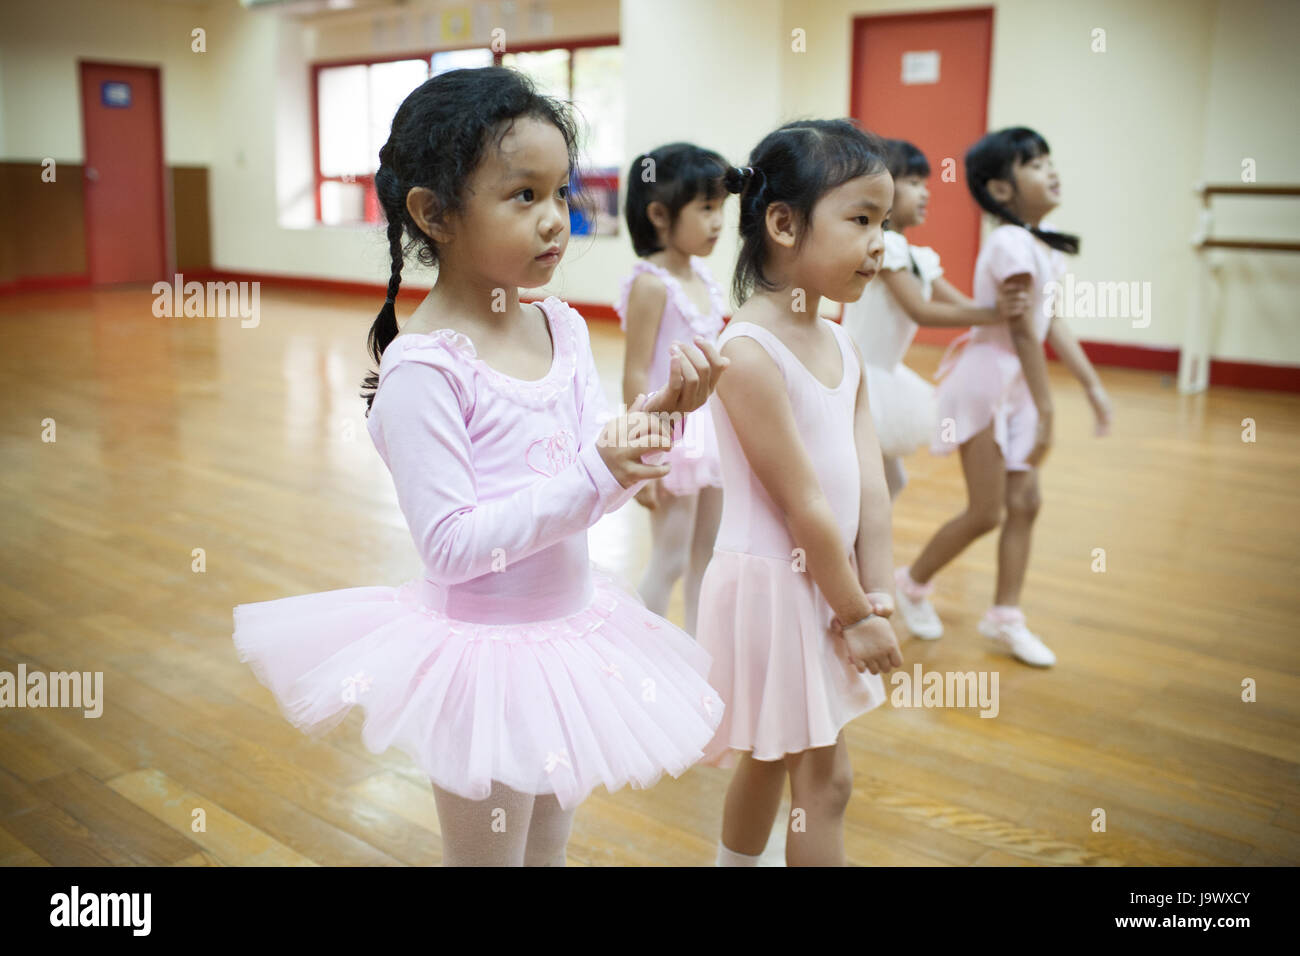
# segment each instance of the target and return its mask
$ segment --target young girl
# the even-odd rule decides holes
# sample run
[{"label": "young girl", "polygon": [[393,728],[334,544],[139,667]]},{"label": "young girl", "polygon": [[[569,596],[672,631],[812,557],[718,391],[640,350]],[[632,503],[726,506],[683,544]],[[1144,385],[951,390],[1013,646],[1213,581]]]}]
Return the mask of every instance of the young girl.
[{"label": "young girl", "polygon": [[1024,285],[1008,281],[999,288],[998,309],[979,307],[944,278],[938,254],[932,248],[909,245],[903,231],[925,221],[929,197],[927,182],[931,170],[925,155],[910,142],[885,139],[889,169],[894,185],[894,201],[884,237],[884,253],[879,281],[869,283],[860,300],[844,305],[843,325],[853,337],[863,357],[870,406],[884,457],[884,469],[891,496],[895,499],[907,481],[901,458],[931,440],[936,425],[934,388],[902,361],[920,325],[945,327],[995,323],[1023,313],[1029,304]]},{"label": "young girl", "polygon": [[[625,214],[635,250],[640,258],[622,284],[615,307],[627,336],[623,383],[624,401],[630,405],[637,395],[661,386],[668,378],[671,342],[698,334],[713,343],[722,329],[726,299],[701,259],[712,251],[721,232],[723,203],[728,194],[722,178],[728,166],[719,154],[685,143],[673,143],[636,157],[629,172]],[[665,614],[673,586],[684,573],[685,630],[695,634],[700,582],[711,557],[721,511],[721,477],[714,427],[707,407],[685,418],[682,437],[666,455],[672,470],[662,479],[646,483],[635,499],[650,510],[653,553],[639,589],[647,607],[656,614]],[[652,180],[643,175],[648,167],[655,171]]]},{"label": "young girl", "polygon": [[816,314],[820,295],[839,302],[855,301],[878,269],[883,252],[882,223],[892,203],[892,185],[878,139],[845,120],[812,120],[789,123],[766,136],[750,154],[749,167],[728,171],[728,189],[740,193],[740,253],[732,289],[741,306],[719,339],[722,355],[732,361],[712,403],[726,493],[716,548],[701,589],[698,640],[714,659],[708,678],[727,706],[719,731],[706,750],[706,762],[723,767],[741,760],[727,792],[718,858],[719,865],[755,865],[772,829],[788,773],[793,807],[785,854],[789,865],[844,865],[843,819],[853,779],[842,730],[850,720],[884,702],[883,673],[903,663],[892,628],[890,502],[857,349],[845,330]]},{"label": "young girl", "polygon": [[[678,776],[700,758],[722,715],[719,695],[705,682],[709,658],[689,636],[657,616],[588,561],[586,528],[669,468],[641,463],[648,436],[671,437],[659,414],[681,414],[701,406],[725,363],[711,345],[685,346],[663,391],[608,424],[585,321],[559,298],[521,305],[517,289],[545,286],[566,249],[569,218],[567,186],[576,157],[574,125],[563,105],[535,93],[527,78],[503,67],[450,71],[422,83],[398,108],[375,181],[387,218],[392,267],[387,300],[368,338],[380,370],[368,377],[368,431],[390,472],[425,573],[398,588],[361,587],[236,606],[234,644],[293,724],[312,734],[330,729],[358,702],[365,713],[362,741],[375,754],[395,745],[410,755],[433,782],[446,865],[562,865],[574,807],[597,785],[647,787],[665,771]],[[394,304],[401,277],[403,230],[438,271],[436,285],[398,334]]]},{"label": "young girl", "polygon": [[1063,320],[1054,316],[1047,283],[1058,280],[1064,271],[1063,252],[1078,253],[1079,238],[1053,230],[1042,220],[1060,201],[1060,185],[1046,141],[1030,128],[1010,128],[985,135],[965,156],[968,186],[978,205],[1004,223],[990,233],[977,258],[974,281],[975,302],[992,306],[1000,284],[1013,279],[1030,285],[1032,308],[1009,324],[973,328],[953,343],[950,352],[964,341],[968,343],[955,361],[946,356],[939,369],[939,430],[931,449],[941,455],[959,446],[968,494],[968,508],[938,531],[911,566],[897,571],[898,600],[909,629],[918,636],[937,639],[943,631],[929,597],[932,576],[977,538],[1001,525],[995,600],[979,624],[979,632],[1022,661],[1037,666],[1052,666],[1056,655],[1028,629],[1018,603],[1028,560],[1031,529],[1040,504],[1037,470],[1051,443],[1052,408],[1042,343],[1046,340],[1085,387],[1095,414],[1097,434],[1108,431],[1112,406],[1092,366]]}]

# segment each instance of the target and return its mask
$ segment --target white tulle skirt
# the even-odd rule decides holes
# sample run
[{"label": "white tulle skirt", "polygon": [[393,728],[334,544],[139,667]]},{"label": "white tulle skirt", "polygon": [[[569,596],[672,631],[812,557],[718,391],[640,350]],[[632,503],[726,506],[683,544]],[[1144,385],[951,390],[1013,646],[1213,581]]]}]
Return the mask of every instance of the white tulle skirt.
[{"label": "white tulle skirt", "polygon": [[937,420],[936,389],[905,364],[899,363],[891,370],[865,363],[864,367],[867,383],[869,404],[883,455],[889,457],[904,456],[929,443],[934,436]]}]

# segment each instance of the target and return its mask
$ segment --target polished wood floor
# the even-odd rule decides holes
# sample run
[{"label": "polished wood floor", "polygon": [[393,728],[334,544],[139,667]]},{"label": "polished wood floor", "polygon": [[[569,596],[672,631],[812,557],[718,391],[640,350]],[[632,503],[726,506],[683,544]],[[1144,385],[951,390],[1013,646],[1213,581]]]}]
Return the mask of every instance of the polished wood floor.
[{"label": "polished wood floor", "polygon": [[[103,671],[107,702],[98,720],[64,709],[0,709],[0,863],[11,865],[431,865],[440,861],[439,825],[429,785],[398,751],[375,757],[359,743],[357,712],[324,741],[312,741],[284,721],[231,644],[233,605],[341,587],[401,583],[419,570],[387,473],[367,437],[357,385],[368,367],[363,343],[380,298],[262,289],[260,326],[241,329],[238,319],[154,318],[148,288],[0,296],[0,356],[5,386],[0,483],[0,671]],[[1043,478],[1044,497],[1024,604],[1031,625],[1058,654],[1058,666],[1042,672],[992,654],[973,629],[992,592],[996,539],[984,538],[941,575],[937,604],[949,631],[941,642],[904,641],[906,669],[999,672],[1000,713],[987,720],[973,710],[881,707],[848,728],[856,783],[845,826],[848,860],[857,865],[1244,865],[1300,863],[1300,652],[1297,648],[1300,438],[1300,397],[1222,389],[1188,398],[1158,373],[1102,369],[1118,412],[1113,436],[1094,439],[1087,404],[1062,367],[1051,368],[1061,426]],[[647,791],[598,792],[577,811],[569,865],[711,865],[728,773],[700,767]],[[908,461],[912,481],[895,510],[895,554],[904,562],[963,501],[958,461],[919,454]],[[635,504],[606,518],[591,532],[592,553],[637,580],[648,554],[648,520]],[[609,323],[593,322],[593,342],[609,394],[616,394],[622,335]],[[925,375],[937,366],[938,349],[917,346],[908,360]],[[1242,442],[1242,419],[1254,419],[1257,441]],[[780,827],[765,858],[780,865]],[[1095,548],[1105,549],[1106,571],[1093,571]],[[1256,701],[1241,700],[1247,678],[1258,688]],[[1095,809],[1105,810],[1105,832],[1094,832]],[[680,588],[669,616],[681,623]]]}]

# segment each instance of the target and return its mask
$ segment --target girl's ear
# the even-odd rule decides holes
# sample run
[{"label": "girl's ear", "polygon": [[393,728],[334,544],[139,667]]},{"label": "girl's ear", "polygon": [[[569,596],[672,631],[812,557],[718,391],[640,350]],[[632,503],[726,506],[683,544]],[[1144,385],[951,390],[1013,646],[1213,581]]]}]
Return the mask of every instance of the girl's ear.
[{"label": "girl's ear", "polygon": [[991,197],[1000,204],[1005,205],[1010,201],[1014,194],[1014,188],[1009,181],[1002,179],[991,179],[987,181],[986,187]]},{"label": "girl's ear", "polygon": [[768,237],[774,242],[788,248],[794,248],[798,238],[798,225],[797,218],[792,208],[784,202],[773,202],[768,205],[765,211],[765,226]]},{"label": "girl's ear", "polygon": [[663,202],[656,200],[649,203],[646,209],[647,217],[655,228],[659,232],[666,238],[671,230],[670,217],[667,207]]},{"label": "girl's ear", "polygon": [[443,243],[450,241],[452,235],[440,213],[439,206],[435,194],[427,187],[413,187],[407,192],[406,207],[412,218],[422,231],[436,242]]}]

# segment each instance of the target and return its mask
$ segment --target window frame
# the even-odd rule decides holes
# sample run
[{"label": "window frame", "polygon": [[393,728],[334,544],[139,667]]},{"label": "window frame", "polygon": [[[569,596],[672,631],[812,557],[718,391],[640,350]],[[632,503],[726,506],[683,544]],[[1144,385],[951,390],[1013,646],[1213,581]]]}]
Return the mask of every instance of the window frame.
[{"label": "window frame", "polygon": [[[374,186],[374,175],[326,176],[321,172],[319,83],[321,70],[352,66],[365,66],[405,60],[424,59],[431,72],[433,55],[464,50],[483,50],[491,45],[476,43],[379,56],[322,61],[310,64],[310,82],[314,195],[314,225],[318,227],[333,226],[322,222],[322,189],[325,182],[356,183],[364,187],[363,222],[342,224],[344,228],[371,227],[381,223],[381,212]],[[493,51],[493,65],[501,66],[503,55],[509,54],[542,52],[563,49],[568,51],[568,90],[572,97],[574,59],[573,51],[584,48],[622,45],[620,35],[611,34],[578,39],[542,41],[512,46],[501,52]],[[617,189],[619,176],[598,176],[578,169],[577,173],[585,182],[598,183]]]}]

